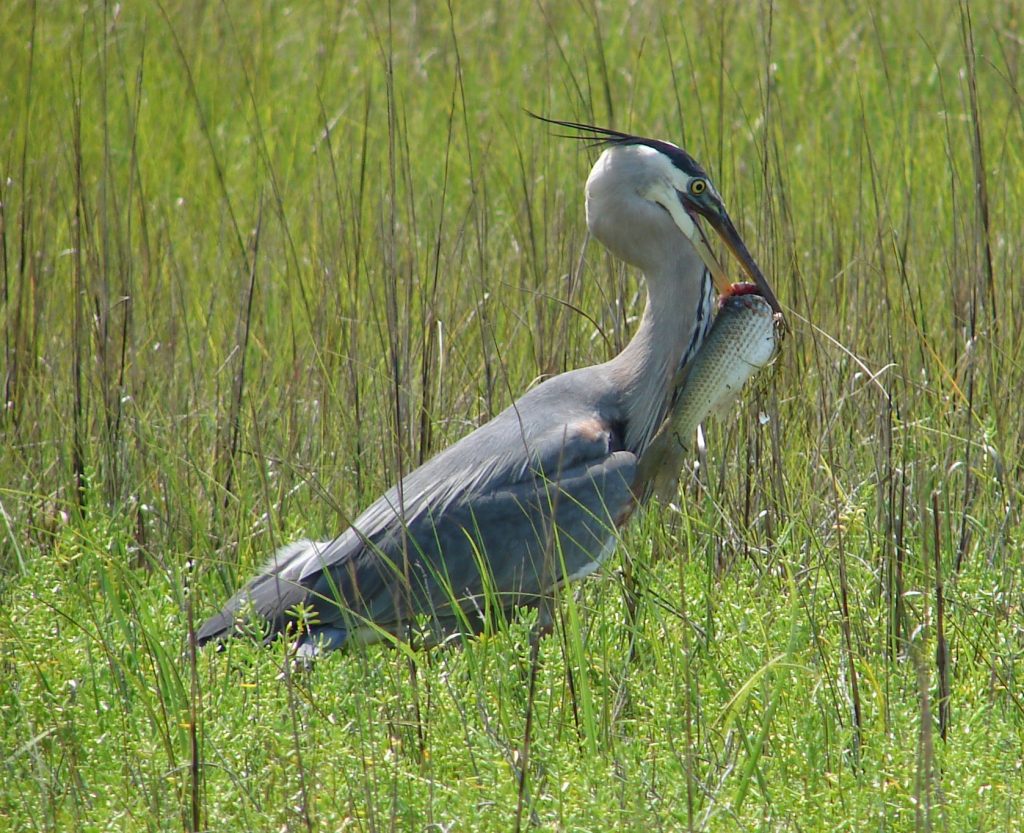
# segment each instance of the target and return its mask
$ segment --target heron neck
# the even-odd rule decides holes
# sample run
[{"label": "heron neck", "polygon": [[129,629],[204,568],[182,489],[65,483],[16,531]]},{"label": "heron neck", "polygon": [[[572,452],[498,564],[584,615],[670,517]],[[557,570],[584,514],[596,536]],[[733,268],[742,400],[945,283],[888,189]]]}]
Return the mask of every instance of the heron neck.
[{"label": "heron neck", "polygon": [[687,250],[667,269],[646,273],[647,303],[639,326],[628,346],[608,364],[617,386],[623,393],[626,428],[625,444],[629,449],[641,452],[647,447],[665,416],[671,393],[671,383],[679,367],[690,359],[703,340],[711,313],[712,284],[704,264],[688,245]]}]

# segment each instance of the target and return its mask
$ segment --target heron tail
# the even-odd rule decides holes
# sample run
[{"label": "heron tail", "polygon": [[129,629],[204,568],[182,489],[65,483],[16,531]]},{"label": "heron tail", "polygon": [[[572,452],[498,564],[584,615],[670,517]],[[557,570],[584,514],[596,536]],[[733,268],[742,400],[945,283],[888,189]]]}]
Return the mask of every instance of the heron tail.
[{"label": "heron tail", "polygon": [[283,630],[287,620],[287,611],[306,599],[309,590],[299,582],[299,578],[312,550],[319,545],[309,540],[301,540],[278,549],[264,566],[263,570],[232,597],[219,613],[207,620],[199,629],[196,636],[198,646],[202,646],[209,642],[217,642],[250,631],[255,623],[269,628],[268,638]]}]

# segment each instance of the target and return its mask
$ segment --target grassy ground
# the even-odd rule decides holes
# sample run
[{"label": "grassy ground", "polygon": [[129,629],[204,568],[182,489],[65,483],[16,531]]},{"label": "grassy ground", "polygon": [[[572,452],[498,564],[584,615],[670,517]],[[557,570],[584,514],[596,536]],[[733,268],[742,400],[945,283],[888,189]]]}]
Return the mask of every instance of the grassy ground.
[{"label": "grassy ground", "polygon": [[[799,831],[1010,830],[1024,819],[1021,507],[1023,131],[1021,10],[1015,3],[463,3],[12,3],[0,5],[0,330],[3,342],[0,477],[0,828],[14,830],[746,830]],[[616,562],[567,600],[530,683],[528,618],[464,647],[412,655],[384,648],[328,658],[307,675],[292,674],[279,650],[240,644],[191,658],[186,633],[279,545],[301,534],[329,536],[397,475],[494,414],[541,375],[608,358],[627,340],[643,302],[635,276],[585,240],[581,187],[594,154],[524,117],[523,108],[675,139],[704,161],[791,316],[793,331],[778,362],[730,417],[709,427],[707,452],[672,507],[653,507],[626,533]],[[627,616],[622,571],[639,579],[635,618]]]}]

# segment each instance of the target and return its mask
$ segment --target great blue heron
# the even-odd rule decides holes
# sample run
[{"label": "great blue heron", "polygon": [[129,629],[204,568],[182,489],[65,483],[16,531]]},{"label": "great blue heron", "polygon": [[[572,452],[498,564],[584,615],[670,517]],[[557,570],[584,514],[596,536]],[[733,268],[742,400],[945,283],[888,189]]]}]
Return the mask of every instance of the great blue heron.
[{"label": "great blue heron", "polygon": [[233,635],[238,625],[254,615],[274,634],[293,627],[297,648],[305,653],[406,635],[413,621],[425,625],[434,636],[477,628],[487,611],[538,603],[562,583],[588,576],[614,551],[617,533],[646,495],[637,482],[639,464],[669,408],[673,379],[698,351],[712,321],[713,287],[725,292],[731,286],[701,230],[701,217],[717,232],[774,310],[780,312],[777,299],[737,232],[705,170],[686,152],[674,144],[584,124],[547,119],[604,148],[586,182],[586,217],[590,233],[619,258],[643,271],[649,297],[637,332],[622,352],[608,362],[558,375],[533,388],[503,412],[409,474],[357,517],[350,527],[329,542],[298,541],[279,550],[261,571],[197,632],[199,644]]}]

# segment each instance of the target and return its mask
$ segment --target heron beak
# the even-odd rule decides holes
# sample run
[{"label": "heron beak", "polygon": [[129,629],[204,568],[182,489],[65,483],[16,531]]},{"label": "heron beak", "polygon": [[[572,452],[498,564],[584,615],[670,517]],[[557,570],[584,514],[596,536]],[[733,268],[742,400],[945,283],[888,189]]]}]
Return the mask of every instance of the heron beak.
[{"label": "heron beak", "polygon": [[[774,292],[744,243],[728,215],[724,210],[707,212],[702,214],[739,262],[743,270],[757,287],[760,293],[769,304],[775,313],[782,315],[782,309]],[[710,248],[701,233],[701,243],[695,246],[714,276],[716,287],[723,293],[723,283],[726,291],[731,285],[717,261],[709,261]],[[722,274],[716,274],[716,267]],[[702,251],[702,246],[708,253]]]},{"label": "heron beak", "polygon": [[720,295],[728,295],[732,283],[721,264],[713,252],[699,223],[693,222],[695,233],[690,239],[691,243],[710,272],[715,286]]}]

